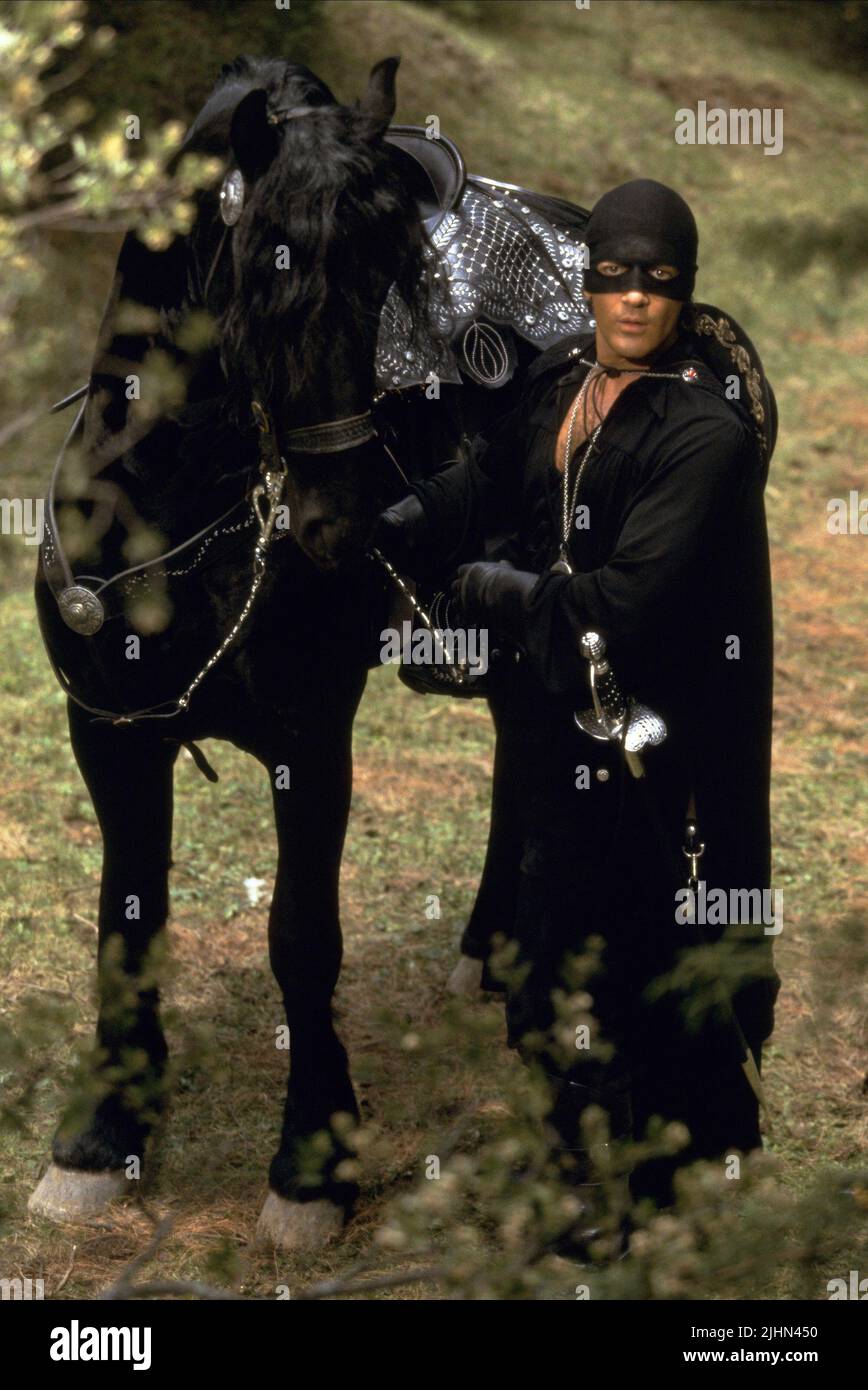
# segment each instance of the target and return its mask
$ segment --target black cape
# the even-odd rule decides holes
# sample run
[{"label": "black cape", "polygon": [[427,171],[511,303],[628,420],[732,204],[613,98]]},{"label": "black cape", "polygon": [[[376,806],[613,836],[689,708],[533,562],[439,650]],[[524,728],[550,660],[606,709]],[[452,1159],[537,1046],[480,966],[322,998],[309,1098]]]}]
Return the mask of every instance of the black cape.
[{"label": "black cape", "polygon": [[[758,447],[747,404],[727,398],[727,386],[710,371],[689,332],[684,334],[654,364],[655,375],[633,381],[615,402],[601,430],[576,501],[588,508],[588,526],[571,531],[572,576],[551,573],[561,537],[561,476],[554,467],[554,445],[561,422],[594,356],[593,334],[569,340],[543,354],[529,370],[523,396],[494,436],[469,459],[416,486],[429,526],[429,579],[473,558],[502,559],[540,576],[526,604],[517,653],[506,648],[492,672],[501,711],[496,775],[517,779],[522,818],[521,868],[561,882],[565,942],[579,931],[568,905],[581,892],[585,925],[611,916],[613,874],[629,861],[633,887],[656,881],[655,897],[669,924],[688,801],[693,794],[706,849],[700,875],[711,888],[761,890],[770,886],[769,784],[772,699],[772,624],[768,546],[763,497],[768,462]],[[667,742],[646,754],[642,788],[625,785],[619,752],[578,731],[572,713],[591,704],[578,636],[589,627],[603,634],[622,687],[666,718]],[[738,966],[744,977],[734,996],[740,1020],[754,1050],[770,1034],[778,982],[771,963],[771,936],[757,923],[740,935],[751,947]],[[575,768],[590,767],[590,788],[576,790]],[[658,874],[661,858],[666,861],[664,891]]]}]

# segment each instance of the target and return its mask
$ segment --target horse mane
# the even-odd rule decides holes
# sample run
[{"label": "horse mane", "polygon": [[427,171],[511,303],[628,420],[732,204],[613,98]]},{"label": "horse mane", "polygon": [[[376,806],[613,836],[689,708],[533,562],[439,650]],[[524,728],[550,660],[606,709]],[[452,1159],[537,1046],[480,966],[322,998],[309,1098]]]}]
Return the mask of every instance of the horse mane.
[{"label": "horse mane", "polygon": [[[364,296],[366,258],[377,257],[391,269],[420,339],[428,323],[429,285],[425,235],[389,147],[372,133],[370,119],[357,109],[340,106],[324,83],[305,67],[276,59],[258,59],[243,55],[223,67],[212,92],[190,128],[177,158],[185,149],[229,159],[231,118],[240,101],[253,89],[265,86],[274,105],[301,103],[325,108],[313,118],[286,122],[279,152],[256,191],[256,214],[240,242],[235,266],[217,251],[223,232],[216,189],[204,189],[197,197],[197,217],[191,232],[161,250],[150,249],[131,231],[123,241],[91,368],[91,397],[85,419],[85,448],[94,476],[123,456],[126,468],[153,479],[163,475],[148,446],[155,422],[138,425],[131,418],[125,377],[158,346],[180,364],[189,363],[188,406],[172,414],[198,418],[207,397],[212,414],[244,432],[249,422],[249,393],[254,380],[271,392],[291,338],[289,364],[298,389],[313,378],[313,347],[325,326],[328,287],[339,276],[344,300],[357,323],[372,311]],[[209,304],[218,324],[219,344],[192,360],[175,343],[175,332],[191,307],[203,307],[202,288],[216,257],[221,266]],[[152,327],[138,329],[119,326],[119,301],[129,301],[151,312]],[[292,269],[274,274],[274,246],[285,242],[291,245]]]},{"label": "horse mane", "polygon": [[[286,369],[290,394],[298,394],[312,378],[317,345],[328,332],[329,291],[339,282],[343,307],[356,324],[371,318],[371,305],[366,301],[367,268],[376,263],[393,279],[410,312],[415,337],[430,331],[427,238],[393,152],[382,139],[381,131],[364,110],[339,104],[325,85],[302,65],[241,57],[224,67],[213,92],[187,138],[212,141],[218,131],[227,150],[232,111],[247,92],[264,86],[271,106],[304,105],[317,107],[315,114],[279,124],[277,154],[256,183],[252,199],[254,215],[239,222],[233,231],[233,285],[220,319],[221,359],[234,411],[246,411],[252,382],[268,396],[275,390],[281,365]],[[291,268],[275,273],[275,247],[289,245]]]}]

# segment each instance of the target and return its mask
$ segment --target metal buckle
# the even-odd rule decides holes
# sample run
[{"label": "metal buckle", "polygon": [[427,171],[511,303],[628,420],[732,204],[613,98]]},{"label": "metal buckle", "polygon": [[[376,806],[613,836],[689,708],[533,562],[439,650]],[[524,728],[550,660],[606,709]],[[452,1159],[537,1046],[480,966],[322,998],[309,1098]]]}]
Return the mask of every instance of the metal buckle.
[{"label": "metal buckle", "polygon": [[682,847],[682,853],[687,860],[689,865],[688,888],[695,892],[698,888],[699,880],[699,861],[703,855],[706,847],[704,842],[697,842],[698,830],[696,822],[688,819],[685,830],[685,843]]},{"label": "metal buckle", "polygon": [[270,541],[275,522],[277,510],[281,503],[286,477],[286,470],[284,466],[281,470],[265,472],[263,482],[255,487],[251,496],[251,503],[259,524],[260,532],[259,545],[264,546]]}]

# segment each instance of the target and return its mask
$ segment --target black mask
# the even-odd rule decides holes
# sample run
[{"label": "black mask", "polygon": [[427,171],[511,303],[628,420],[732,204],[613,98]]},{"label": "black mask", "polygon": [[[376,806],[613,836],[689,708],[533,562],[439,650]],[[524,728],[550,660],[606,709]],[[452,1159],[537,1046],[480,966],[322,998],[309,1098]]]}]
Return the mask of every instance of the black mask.
[{"label": "black mask", "polygon": [[[688,205],[676,192],[653,180],[637,179],[624,184],[602,196],[593,209],[585,230],[585,241],[588,247],[590,266],[585,272],[584,287],[592,293],[622,293],[633,288],[678,301],[688,301],[694,290],[698,238],[696,223]],[[614,277],[601,275],[594,267],[603,260],[615,261],[628,267],[623,274]],[[658,280],[649,274],[651,267],[663,264],[677,268],[680,274],[669,280]]]}]

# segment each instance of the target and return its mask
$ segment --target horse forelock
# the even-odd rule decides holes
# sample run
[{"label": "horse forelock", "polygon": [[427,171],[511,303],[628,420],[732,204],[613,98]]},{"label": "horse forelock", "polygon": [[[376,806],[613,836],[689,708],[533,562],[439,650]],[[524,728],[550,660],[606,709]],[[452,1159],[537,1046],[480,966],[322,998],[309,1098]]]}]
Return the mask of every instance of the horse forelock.
[{"label": "horse forelock", "polygon": [[[270,396],[281,368],[290,391],[297,394],[311,384],[318,369],[317,343],[331,331],[345,332],[348,319],[357,326],[370,319],[370,265],[375,259],[392,274],[409,309],[414,335],[420,338],[429,330],[427,265],[421,253],[426,238],[390,147],[382,141],[382,129],[363,109],[339,104],[328,87],[305,66],[281,60],[240,57],[223,68],[213,91],[189,131],[183,147],[215,153],[231,161],[230,136],[233,114],[250,91],[263,89],[272,112],[301,105],[320,109],[277,125],[278,154],[249,190],[247,211],[226,238],[219,219],[216,189],[200,197],[198,223],[189,239],[194,297],[200,300],[212,267],[217,269],[207,301],[219,320],[221,358],[235,410],[246,413],[253,381]],[[290,269],[276,270],[275,251],[281,244],[289,247]]]},{"label": "horse forelock", "polygon": [[[234,288],[222,322],[223,358],[231,384],[243,395],[253,379],[269,394],[274,388],[278,364],[284,362],[293,394],[305,389],[317,369],[316,348],[334,327],[328,317],[340,314],[344,332],[348,319],[359,326],[369,314],[370,265],[374,262],[400,280],[416,322],[427,316],[423,238],[412,200],[398,173],[391,151],[364,112],[334,103],[316,114],[279,125],[279,152],[251,191],[249,209],[233,232]],[[275,270],[276,247],[288,246],[290,268]]]},{"label": "horse forelock", "polygon": [[330,89],[305,66],[280,59],[262,59],[242,55],[223,66],[211,94],[187,131],[182,149],[228,155],[232,116],[240,103],[253,89],[262,88],[267,92],[270,107],[297,102],[317,106],[337,103]]}]

